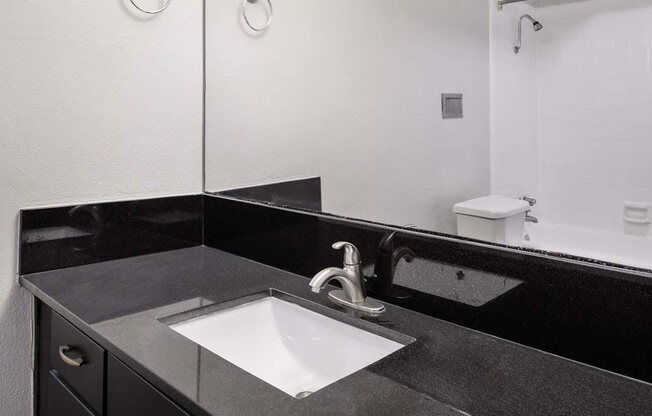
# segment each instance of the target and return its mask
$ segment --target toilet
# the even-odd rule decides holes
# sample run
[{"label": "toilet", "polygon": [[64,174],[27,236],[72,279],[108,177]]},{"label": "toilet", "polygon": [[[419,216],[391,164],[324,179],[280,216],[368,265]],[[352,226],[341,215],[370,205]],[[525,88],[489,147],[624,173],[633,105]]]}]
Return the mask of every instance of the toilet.
[{"label": "toilet", "polygon": [[523,200],[496,195],[492,195],[461,202],[454,205],[453,209],[457,219],[457,232],[459,236],[503,244],[522,245],[526,211],[530,209],[529,203]]}]

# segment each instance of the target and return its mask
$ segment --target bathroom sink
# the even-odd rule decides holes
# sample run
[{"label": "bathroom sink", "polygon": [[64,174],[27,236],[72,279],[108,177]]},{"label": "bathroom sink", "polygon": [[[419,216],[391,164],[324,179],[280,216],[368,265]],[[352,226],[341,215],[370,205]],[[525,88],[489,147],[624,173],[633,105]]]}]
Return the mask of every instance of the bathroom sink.
[{"label": "bathroom sink", "polygon": [[[361,320],[352,318],[330,309],[275,290],[222,304],[214,305],[193,314],[194,318],[179,321],[182,317],[165,321],[171,329],[260,379],[294,397],[303,398],[389,355],[411,343],[414,339]],[[317,312],[321,307],[323,312],[334,316],[341,315],[352,322],[358,321],[359,325],[368,325],[364,329]],[[304,306],[295,303],[303,301]]]}]

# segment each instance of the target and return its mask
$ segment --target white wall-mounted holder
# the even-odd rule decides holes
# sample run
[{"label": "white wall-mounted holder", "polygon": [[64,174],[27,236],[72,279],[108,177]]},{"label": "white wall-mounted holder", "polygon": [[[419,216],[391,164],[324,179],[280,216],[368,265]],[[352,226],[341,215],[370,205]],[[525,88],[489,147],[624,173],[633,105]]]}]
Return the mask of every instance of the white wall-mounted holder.
[{"label": "white wall-mounted holder", "polygon": [[652,209],[652,204],[648,202],[626,201],[624,204],[623,218],[625,223],[624,232],[629,235],[644,236],[648,235],[650,228],[650,224],[652,224],[652,217],[651,213]]}]

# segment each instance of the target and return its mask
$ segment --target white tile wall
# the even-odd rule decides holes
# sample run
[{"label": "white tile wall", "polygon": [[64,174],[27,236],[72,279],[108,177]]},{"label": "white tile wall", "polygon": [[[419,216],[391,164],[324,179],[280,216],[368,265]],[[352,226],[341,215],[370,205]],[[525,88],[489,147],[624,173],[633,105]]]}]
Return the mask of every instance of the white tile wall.
[{"label": "white tile wall", "polygon": [[589,0],[538,8],[537,13],[546,28],[538,35],[538,105],[539,193],[541,216],[547,222],[576,225],[618,231],[623,230],[623,204],[625,200],[652,201],[652,82],[650,67],[652,24],[652,0]]},{"label": "white tile wall", "polygon": [[[539,200],[537,216],[545,223],[574,225],[616,231],[623,231],[623,202],[629,200],[652,202],[652,0],[541,1],[537,8],[519,9],[512,5],[494,14],[492,28],[492,103],[494,107],[492,118],[492,192],[508,194],[523,190],[536,195]],[[529,11],[544,24],[544,30],[536,34],[526,28],[522,55],[515,56],[506,42],[510,39],[508,31],[516,28],[515,15]],[[537,132],[533,135],[529,133],[533,124]],[[536,58],[530,57],[536,47]],[[524,174],[532,181],[523,181]]]}]

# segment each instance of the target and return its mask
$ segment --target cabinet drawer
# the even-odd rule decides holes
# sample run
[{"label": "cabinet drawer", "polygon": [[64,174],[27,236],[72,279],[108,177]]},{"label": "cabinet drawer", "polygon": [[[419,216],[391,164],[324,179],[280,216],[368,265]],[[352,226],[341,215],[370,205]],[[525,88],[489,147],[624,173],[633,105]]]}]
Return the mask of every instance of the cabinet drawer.
[{"label": "cabinet drawer", "polygon": [[[51,367],[57,371],[57,375],[76,392],[78,396],[88,404],[97,414],[102,414],[104,406],[104,382],[105,350],[56,313],[52,313],[50,354]],[[78,367],[74,360],[82,363]]]},{"label": "cabinet drawer", "polygon": [[107,416],[141,416],[145,415],[168,416],[189,416],[185,412],[146,381],[116,358],[109,353],[107,367]]},{"label": "cabinet drawer", "polygon": [[95,414],[61,381],[53,371],[51,371],[48,376],[48,414],[54,416],[95,416]]}]

